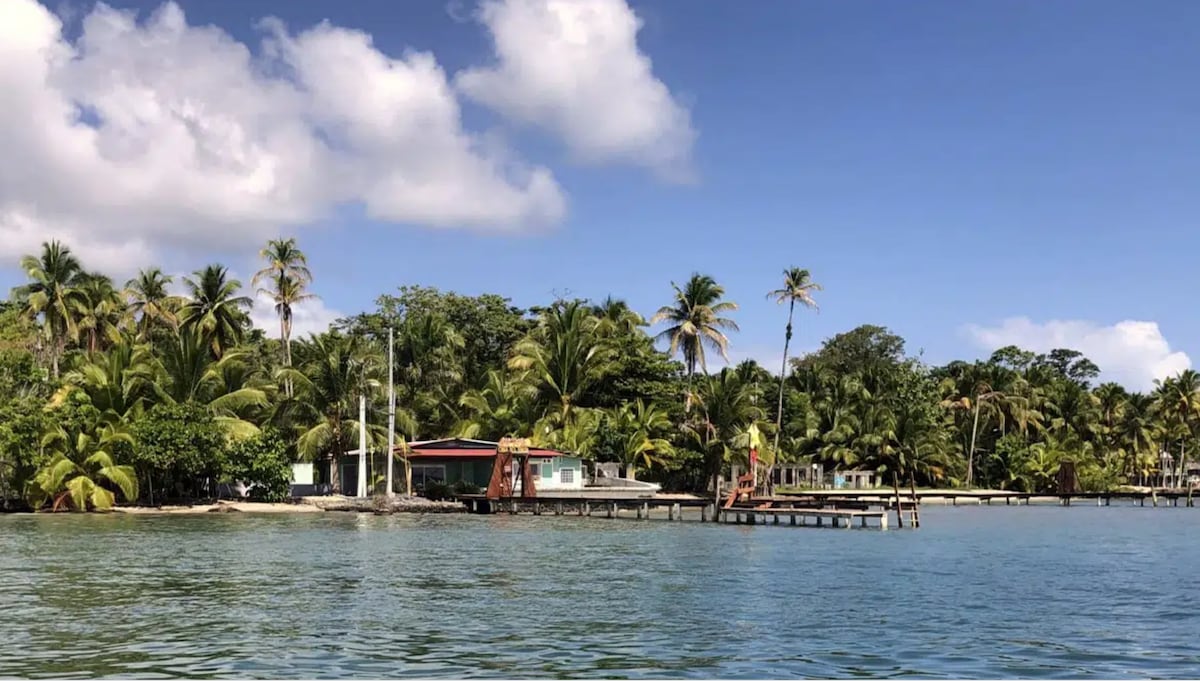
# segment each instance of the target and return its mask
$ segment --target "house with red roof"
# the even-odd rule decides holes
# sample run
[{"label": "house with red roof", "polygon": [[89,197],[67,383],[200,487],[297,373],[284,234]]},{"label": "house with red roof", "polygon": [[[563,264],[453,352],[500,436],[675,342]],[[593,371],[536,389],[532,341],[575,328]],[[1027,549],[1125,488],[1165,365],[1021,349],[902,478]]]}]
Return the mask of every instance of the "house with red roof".
[{"label": "house with red roof", "polygon": [[[408,446],[408,456],[412,470],[412,482],[414,489],[422,489],[430,482],[452,485],[461,482],[483,489],[487,487],[491,478],[498,442],[460,438],[445,438],[434,440],[412,442]],[[531,448],[529,454],[531,472],[537,491],[542,492],[582,490],[586,483],[582,458],[549,449]]]}]

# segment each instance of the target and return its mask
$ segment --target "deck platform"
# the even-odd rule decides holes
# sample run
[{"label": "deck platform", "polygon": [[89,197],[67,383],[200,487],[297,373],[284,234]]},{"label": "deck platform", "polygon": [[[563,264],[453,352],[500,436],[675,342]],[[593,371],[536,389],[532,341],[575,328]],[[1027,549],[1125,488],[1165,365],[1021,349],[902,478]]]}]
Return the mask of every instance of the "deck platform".
[{"label": "deck platform", "polygon": [[873,510],[834,508],[806,508],[798,507],[784,508],[776,507],[766,508],[732,507],[720,509],[720,520],[726,522],[732,519],[735,524],[758,524],[760,518],[763,524],[767,524],[772,517],[775,525],[780,524],[782,518],[787,518],[790,525],[809,525],[810,518],[817,527],[823,526],[827,520],[831,527],[852,528],[856,519],[861,528],[873,527],[880,530],[888,530],[888,510]]}]

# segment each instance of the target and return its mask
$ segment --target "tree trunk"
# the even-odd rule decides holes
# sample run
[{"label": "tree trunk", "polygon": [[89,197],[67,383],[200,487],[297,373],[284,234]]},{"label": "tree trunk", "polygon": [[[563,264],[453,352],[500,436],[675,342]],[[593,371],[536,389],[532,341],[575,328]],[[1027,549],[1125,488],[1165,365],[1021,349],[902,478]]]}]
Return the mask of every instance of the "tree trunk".
[{"label": "tree trunk", "polygon": [[972,430],[971,443],[968,458],[968,464],[966,480],[967,484],[967,488],[971,488],[973,483],[973,458],[975,450],[980,407],[979,401],[977,397],[975,405],[975,411]]},{"label": "tree trunk", "polygon": [[785,342],[780,377],[780,383],[777,407],[776,432],[774,438],[772,464],[767,468],[768,490],[769,494],[773,494],[773,469],[780,456],[779,445],[782,427],[782,417],[787,369],[787,363],[790,340],[792,338],[793,328],[794,298],[789,304],[789,314],[785,337]]},{"label": "tree trunk", "polygon": [[331,455],[330,470],[330,482],[332,494],[339,494],[341,491],[339,466],[341,453],[341,433],[339,428],[334,430],[335,445]]},{"label": "tree trunk", "polygon": [[1185,446],[1186,440],[1181,437],[1179,463],[1175,474],[1175,478],[1174,482],[1176,487],[1179,487],[1182,480],[1183,471],[1185,470],[1186,453]]},{"label": "tree trunk", "polygon": [[[291,365],[290,338],[290,323],[281,315],[281,338],[283,346],[284,356],[284,366],[290,369]],[[289,375],[284,381],[285,395],[290,399],[293,395],[293,389],[292,380]]]}]

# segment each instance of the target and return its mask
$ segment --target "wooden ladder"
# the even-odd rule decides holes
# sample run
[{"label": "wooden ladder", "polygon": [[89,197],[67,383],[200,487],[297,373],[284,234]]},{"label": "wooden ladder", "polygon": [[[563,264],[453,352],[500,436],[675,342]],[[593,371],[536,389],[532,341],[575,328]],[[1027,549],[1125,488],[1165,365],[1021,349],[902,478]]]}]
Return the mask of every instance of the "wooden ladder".
[{"label": "wooden ladder", "polygon": [[747,473],[738,478],[733,489],[727,499],[724,505],[725,508],[731,508],[735,502],[737,502],[743,494],[753,496],[755,489],[753,473]]}]

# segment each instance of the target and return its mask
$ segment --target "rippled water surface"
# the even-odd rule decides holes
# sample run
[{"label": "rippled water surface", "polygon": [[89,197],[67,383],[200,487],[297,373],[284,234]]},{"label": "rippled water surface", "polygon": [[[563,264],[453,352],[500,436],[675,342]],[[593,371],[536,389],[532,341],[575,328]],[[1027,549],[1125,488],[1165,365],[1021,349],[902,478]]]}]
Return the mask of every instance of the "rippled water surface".
[{"label": "rippled water surface", "polygon": [[0,516],[0,676],[373,677],[830,677],[867,676],[1079,678],[1200,676],[1200,508],[963,507],[924,510],[922,530],[888,532],[556,517],[312,515],[273,517],[232,514],[186,517]]}]

